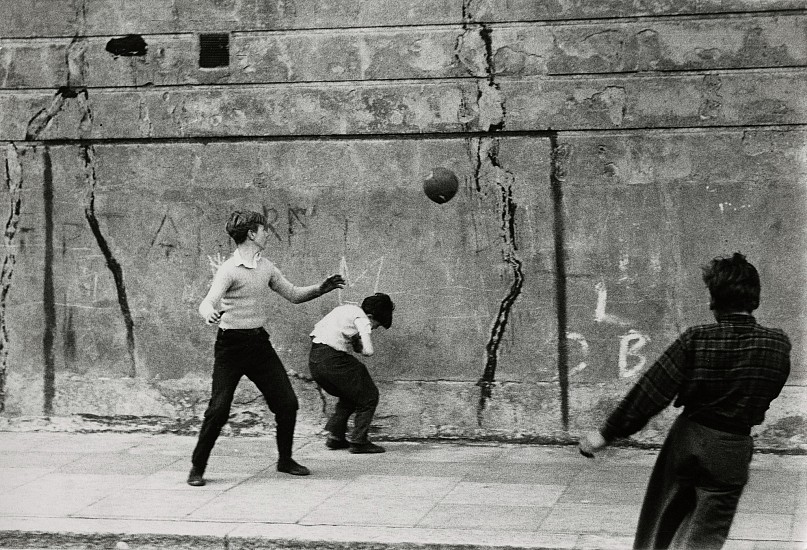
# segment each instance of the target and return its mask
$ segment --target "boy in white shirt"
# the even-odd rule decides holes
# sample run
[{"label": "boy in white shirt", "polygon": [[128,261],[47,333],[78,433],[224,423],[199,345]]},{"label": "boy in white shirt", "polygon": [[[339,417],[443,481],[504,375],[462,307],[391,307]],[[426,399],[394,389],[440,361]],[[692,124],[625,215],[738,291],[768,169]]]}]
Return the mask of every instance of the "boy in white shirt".
[{"label": "boy in white shirt", "polygon": [[[311,333],[312,345],[309,357],[309,366],[312,377],[327,393],[339,398],[333,414],[325,426],[329,434],[325,444],[331,450],[349,448],[353,454],[385,452],[384,448],[369,441],[368,433],[379,399],[379,392],[365,365],[350,353],[351,349],[367,357],[375,354],[370,332],[381,325],[387,329],[391,327],[394,305],[388,294],[376,293],[365,298],[361,305],[345,304],[335,308],[318,322]],[[349,440],[346,436],[348,419],[355,412],[354,427]]]}]

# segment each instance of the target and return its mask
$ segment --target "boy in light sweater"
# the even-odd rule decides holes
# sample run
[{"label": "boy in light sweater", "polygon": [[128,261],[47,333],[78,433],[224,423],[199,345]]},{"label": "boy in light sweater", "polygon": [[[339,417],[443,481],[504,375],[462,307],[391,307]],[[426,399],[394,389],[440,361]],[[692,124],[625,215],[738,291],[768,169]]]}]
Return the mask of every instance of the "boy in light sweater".
[{"label": "boy in light sweater", "polygon": [[214,351],[214,364],[212,378],[212,394],[192,457],[192,464],[187,483],[193,486],[205,485],[203,475],[216,439],[228,419],[234,393],[241,377],[245,375],[258,387],[275,417],[278,454],[277,471],[296,475],[308,475],[310,471],[292,459],[292,448],[298,401],[283,365],[273,348],[264,326],[268,320],[267,300],[269,288],[290,302],[297,304],[308,301],[345,285],[341,275],[332,275],[319,284],[299,288],[290,283],[273,263],[261,256],[269,236],[264,215],[251,211],[236,211],[231,214],[225,229],[236,244],[236,251],[218,269],[208,293],[199,306],[199,313],[207,323],[219,325]]},{"label": "boy in light sweater", "polygon": [[[368,432],[379,398],[379,392],[366,367],[350,353],[351,349],[365,356],[371,356],[375,353],[370,332],[380,326],[391,327],[394,304],[387,294],[377,293],[365,298],[361,305],[345,304],[335,308],[316,324],[311,334],[312,346],[309,357],[309,366],[312,377],[326,392],[339,398],[333,414],[325,426],[329,434],[325,445],[332,450],[349,448],[351,453],[384,453],[384,448],[369,441]],[[346,436],[348,418],[355,412],[354,427],[349,441]]]}]

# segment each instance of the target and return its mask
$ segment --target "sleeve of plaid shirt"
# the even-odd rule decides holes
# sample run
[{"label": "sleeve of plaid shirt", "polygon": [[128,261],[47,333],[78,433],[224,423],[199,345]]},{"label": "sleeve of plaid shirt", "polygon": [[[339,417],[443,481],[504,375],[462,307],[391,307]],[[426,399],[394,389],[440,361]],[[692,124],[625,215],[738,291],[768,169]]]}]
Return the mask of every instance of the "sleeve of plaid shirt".
[{"label": "sleeve of plaid shirt", "polygon": [[670,404],[678,392],[686,378],[687,345],[689,330],[677,338],[659,358],[641,377],[606,420],[600,431],[606,441],[629,436],[643,428],[650,419]]}]

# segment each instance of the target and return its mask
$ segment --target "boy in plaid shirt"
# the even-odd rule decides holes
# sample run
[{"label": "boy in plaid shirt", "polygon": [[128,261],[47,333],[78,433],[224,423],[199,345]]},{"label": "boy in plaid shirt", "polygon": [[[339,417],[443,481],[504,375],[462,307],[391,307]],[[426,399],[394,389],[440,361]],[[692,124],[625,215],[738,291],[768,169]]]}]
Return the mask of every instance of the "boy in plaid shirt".
[{"label": "boy in plaid shirt", "polygon": [[760,284],[757,270],[742,254],[736,253],[730,258],[716,258],[703,271],[703,279],[710,292],[710,306],[717,323],[688,328],[644,374],[597,431],[586,434],[580,442],[580,451],[589,457],[616,438],[627,437],[640,430],[650,419],[675,399],[674,407],[683,407],[683,411],[673,424],[659,454],[647,488],[634,542],[634,549],[696,548],[701,549],[720,549],[726,540],[740,497],[747,482],[753,447],[750,428],[762,422],[771,401],[778,396],[789,375],[791,344],[782,330],[760,326],[750,313],[759,306]]}]

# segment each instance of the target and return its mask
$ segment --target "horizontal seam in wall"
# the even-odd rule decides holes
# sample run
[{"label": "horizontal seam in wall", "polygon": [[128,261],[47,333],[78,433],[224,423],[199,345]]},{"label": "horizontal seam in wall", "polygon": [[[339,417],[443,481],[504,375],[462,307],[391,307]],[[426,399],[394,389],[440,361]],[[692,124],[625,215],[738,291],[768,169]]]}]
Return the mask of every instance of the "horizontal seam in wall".
[{"label": "horizontal seam in wall", "polygon": [[135,145],[177,143],[197,143],[201,144],[239,142],[335,141],[389,141],[393,140],[456,139],[534,137],[547,138],[553,133],[561,132],[566,135],[627,133],[634,132],[679,132],[706,133],[714,131],[771,130],[790,131],[794,129],[807,128],[807,123],[791,123],[789,124],[767,124],[753,125],[674,127],[654,126],[656,127],[571,129],[557,128],[512,131],[504,130],[492,132],[447,132],[443,133],[375,134],[289,135],[284,136],[272,135],[205,136],[180,138],[175,137],[118,138],[27,140],[0,140],[2,144],[15,143],[23,143],[30,146],[45,145],[52,146],[56,145],[97,144]]},{"label": "horizontal seam in wall", "polygon": [[[418,85],[464,83],[473,84],[488,81],[489,76],[460,76],[456,77],[356,80],[273,82],[240,82],[208,84],[200,83],[172,84],[159,84],[145,83],[140,85],[95,87],[80,85],[73,86],[75,89],[114,93],[133,92],[148,90],[160,91],[169,90],[193,90],[206,91],[213,90],[262,88],[294,88],[305,87],[354,88],[358,86],[380,87],[392,84]],[[571,81],[576,80],[590,80],[595,77],[601,80],[614,79],[624,83],[626,74],[636,79],[690,77],[717,76],[766,73],[772,75],[806,71],[807,64],[783,66],[687,70],[611,72],[607,73],[556,73],[522,76],[495,75],[498,84],[541,82],[552,79]],[[21,94],[52,93],[55,87],[42,87],[20,88],[2,87],[0,92],[17,92]],[[229,71],[227,69],[200,69],[206,74]]]}]

